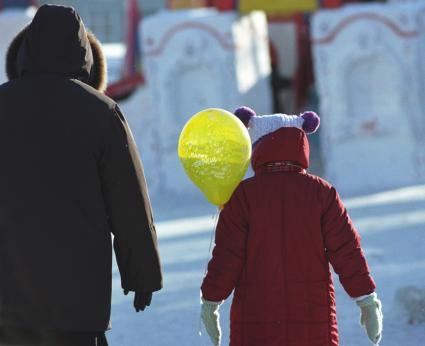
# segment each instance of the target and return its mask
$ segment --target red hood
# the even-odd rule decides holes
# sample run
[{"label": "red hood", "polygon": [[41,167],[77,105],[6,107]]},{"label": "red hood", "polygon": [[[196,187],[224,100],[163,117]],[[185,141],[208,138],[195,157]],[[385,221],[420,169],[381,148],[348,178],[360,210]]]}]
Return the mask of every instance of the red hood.
[{"label": "red hood", "polygon": [[309,145],[307,137],[304,131],[297,128],[289,127],[283,127],[267,135],[258,141],[253,149],[252,160],[252,166],[255,172],[256,171],[265,164],[283,161],[288,161],[307,169],[309,165]]}]

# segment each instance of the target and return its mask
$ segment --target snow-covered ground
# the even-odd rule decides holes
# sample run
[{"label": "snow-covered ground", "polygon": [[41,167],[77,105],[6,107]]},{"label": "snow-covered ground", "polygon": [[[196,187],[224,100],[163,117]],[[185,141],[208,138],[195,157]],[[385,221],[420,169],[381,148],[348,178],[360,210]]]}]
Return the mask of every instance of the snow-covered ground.
[{"label": "snow-covered ground", "polygon": [[[144,312],[136,314],[132,307],[132,298],[123,296],[120,286],[118,269],[114,267],[112,331],[107,334],[112,346],[175,346],[210,345],[206,334],[198,336],[199,320],[199,289],[209,255],[208,251],[214,223],[215,209],[200,197],[198,201],[173,203],[153,198],[164,272],[164,290],[154,295],[153,305]],[[343,199],[362,237],[362,242],[374,277],[378,287],[377,292],[383,303],[384,315],[384,335],[381,346],[418,346],[425,345],[425,324],[409,325],[405,316],[396,306],[394,299],[396,290],[402,286],[411,285],[425,288],[425,184],[376,194]],[[359,312],[357,306],[345,293],[336,279],[338,321],[342,346],[355,346],[370,345],[364,331],[358,324]],[[229,300],[221,310],[221,323],[224,333],[224,346],[228,343],[228,328]]]},{"label": "snow-covered ground", "polygon": [[[211,345],[205,333],[198,335],[200,324],[199,289],[209,257],[209,249],[214,227],[216,210],[199,194],[187,193],[185,197],[170,196],[157,188],[153,201],[164,273],[164,289],[154,295],[152,306],[142,313],[135,313],[132,304],[132,297],[122,295],[119,273],[115,264],[113,279],[113,291],[112,330],[108,334],[110,346],[194,346]],[[383,303],[384,315],[384,335],[381,346],[425,346],[425,324],[409,325],[406,317],[394,301],[396,291],[401,287],[410,285],[425,288],[425,184],[386,192],[343,199],[362,237],[362,244],[378,287],[377,292]],[[338,320],[342,346],[363,346],[370,345],[365,333],[358,323],[359,313],[357,306],[345,293],[336,278]],[[128,115],[143,155],[152,143],[143,139],[150,121],[156,121],[151,117],[153,100],[149,99],[146,92],[140,89],[141,97],[134,99],[134,103],[123,105],[124,114]],[[3,12],[3,20],[0,50],[4,52],[11,38],[16,32],[33,15],[21,13],[20,17]],[[118,77],[124,52],[122,45],[105,46],[105,52],[108,57],[110,78],[113,82]],[[229,299],[221,309],[221,324],[224,332],[223,345],[227,344],[228,332]],[[147,165],[148,180],[153,181],[158,167]],[[4,24],[14,19],[19,20],[19,25]],[[6,77],[0,74],[0,84]],[[7,38],[5,27],[10,30]],[[156,157],[147,163],[156,162]]]}]

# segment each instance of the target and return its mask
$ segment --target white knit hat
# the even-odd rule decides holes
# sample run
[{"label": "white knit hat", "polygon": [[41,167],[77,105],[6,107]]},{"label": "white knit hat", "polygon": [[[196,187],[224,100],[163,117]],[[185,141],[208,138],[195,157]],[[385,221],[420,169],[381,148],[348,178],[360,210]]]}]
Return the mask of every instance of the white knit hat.
[{"label": "white knit hat", "polygon": [[295,115],[288,115],[279,113],[270,115],[257,116],[255,112],[248,107],[243,106],[236,109],[234,113],[245,125],[248,129],[251,139],[253,145],[264,136],[273,132],[283,127],[294,127],[304,131],[308,134],[316,132],[320,124],[320,118],[315,112],[309,111],[303,113],[299,116]]}]

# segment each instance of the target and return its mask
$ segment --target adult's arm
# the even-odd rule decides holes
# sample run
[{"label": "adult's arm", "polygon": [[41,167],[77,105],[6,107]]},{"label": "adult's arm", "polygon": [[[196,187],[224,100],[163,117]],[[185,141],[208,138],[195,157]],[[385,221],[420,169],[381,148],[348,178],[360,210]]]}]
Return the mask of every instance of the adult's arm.
[{"label": "adult's arm", "polygon": [[149,196],[143,168],[134,139],[124,117],[117,106],[116,106],[103,131],[101,153],[99,164],[103,193],[107,211],[109,224],[114,235],[114,248],[121,277],[122,288],[126,291],[145,292],[153,292],[162,289],[162,277],[160,261],[157,244],[157,239]]}]

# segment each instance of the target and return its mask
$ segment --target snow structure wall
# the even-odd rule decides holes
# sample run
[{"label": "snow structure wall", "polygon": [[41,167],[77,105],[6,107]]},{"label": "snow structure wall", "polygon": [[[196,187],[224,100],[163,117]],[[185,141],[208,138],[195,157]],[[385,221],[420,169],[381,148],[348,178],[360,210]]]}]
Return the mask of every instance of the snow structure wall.
[{"label": "snow structure wall", "polygon": [[425,157],[423,149],[425,144],[424,84],[425,68],[422,57],[425,52],[425,7],[423,2],[403,4],[387,4],[349,5],[337,10],[321,10],[313,17],[312,36],[315,71],[322,119],[321,130],[321,139],[326,178],[343,193],[354,194],[425,182]]},{"label": "snow structure wall", "polygon": [[259,113],[268,114],[271,110],[271,94],[269,85],[270,65],[268,47],[267,23],[264,14],[258,12],[242,17],[233,12],[223,13],[208,9],[196,10],[164,11],[146,18],[141,25],[143,54],[143,62],[147,83],[123,108],[125,113],[128,108],[129,121],[133,128],[141,153],[151,194],[159,194],[164,192],[186,196],[200,196],[184,172],[177,155],[178,141],[182,129],[191,116],[206,108],[217,107],[232,111],[240,105],[249,105]]},{"label": "snow structure wall", "polygon": [[8,9],[0,12],[0,85],[8,80],[5,72],[5,67],[6,53],[9,46],[12,40],[16,35],[16,34],[22,30],[22,28],[30,22],[35,13],[35,9],[31,7],[27,9],[15,8],[17,9]]}]

